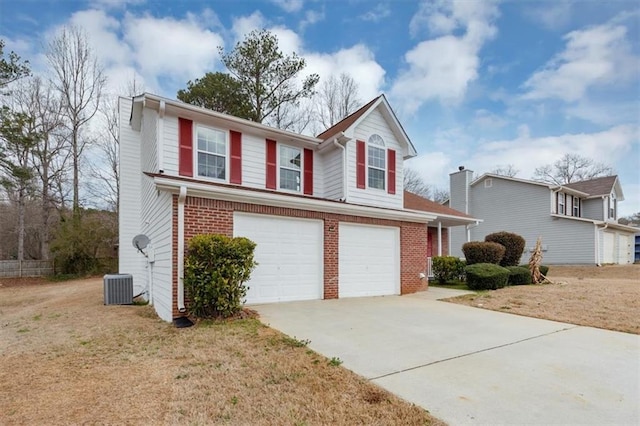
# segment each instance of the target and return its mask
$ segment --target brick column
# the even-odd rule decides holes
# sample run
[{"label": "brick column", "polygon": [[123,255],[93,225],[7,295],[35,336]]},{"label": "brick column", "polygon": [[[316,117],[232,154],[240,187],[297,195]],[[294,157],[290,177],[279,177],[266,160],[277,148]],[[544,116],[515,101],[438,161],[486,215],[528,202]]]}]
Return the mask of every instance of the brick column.
[{"label": "brick column", "polygon": [[334,218],[324,218],[324,299],[334,299],[338,298],[339,264],[339,221]]}]

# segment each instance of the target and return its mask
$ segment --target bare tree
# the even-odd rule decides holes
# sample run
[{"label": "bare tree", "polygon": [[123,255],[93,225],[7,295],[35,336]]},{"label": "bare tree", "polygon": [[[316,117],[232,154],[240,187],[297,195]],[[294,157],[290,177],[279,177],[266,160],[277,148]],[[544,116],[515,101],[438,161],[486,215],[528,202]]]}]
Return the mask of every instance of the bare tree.
[{"label": "bare tree", "polygon": [[441,204],[448,200],[449,200],[450,195],[448,190],[445,189],[435,188],[434,187],[433,192],[432,200],[436,202]]},{"label": "bare tree", "polygon": [[518,174],[520,170],[516,169],[513,164],[509,164],[505,166],[500,165],[491,171],[491,173],[502,176],[510,177],[514,177]]},{"label": "bare tree", "polygon": [[319,123],[326,129],[332,126],[354,112],[359,107],[361,102],[358,98],[358,86],[354,79],[347,74],[343,73],[338,77],[332,76],[322,82],[316,96],[317,115]]},{"label": "bare tree", "polygon": [[603,163],[596,162],[592,159],[575,154],[567,154],[551,165],[549,164],[536,168],[534,172],[533,179],[539,181],[559,185],[592,179],[603,176],[607,176],[615,174],[614,169],[610,166]]},{"label": "bare tree", "polygon": [[431,186],[427,184],[417,171],[413,169],[408,168],[404,168],[403,175],[403,185],[405,190],[414,194],[421,196],[425,198],[431,199],[432,191]]},{"label": "bare tree", "polygon": [[35,176],[39,182],[38,194],[41,205],[39,230],[40,258],[48,260],[49,255],[50,230],[53,225],[55,209],[63,203],[63,198],[57,193],[58,181],[61,187],[66,180],[66,167],[70,154],[64,130],[61,103],[51,86],[37,76],[24,84],[16,93],[16,98],[20,104],[22,111],[34,117],[34,128],[38,135],[36,143],[31,152],[31,162],[34,168]]},{"label": "bare tree", "polygon": [[79,211],[79,181],[80,161],[84,150],[88,143],[85,127],[98,111],[106,79],[102,68],[95,57],[89,45],[86,33],[80,28],[73,26],[62,28],[60,33],[48,44],[46,56],[53,73],[51,81],[56,90],[60,93],[62,104],[62,109],[70,135],[69,140],[73,170],[73,211],[76,216]]}]

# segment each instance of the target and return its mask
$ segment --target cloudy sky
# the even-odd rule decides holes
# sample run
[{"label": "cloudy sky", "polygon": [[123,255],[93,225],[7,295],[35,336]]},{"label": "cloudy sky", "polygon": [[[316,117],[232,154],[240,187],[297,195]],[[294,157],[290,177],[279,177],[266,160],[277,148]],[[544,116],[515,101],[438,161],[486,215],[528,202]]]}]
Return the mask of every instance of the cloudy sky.
[{"label": "cloudy sky", "polygon": [[565,153],[577,153],[612,165],[620,176],[626,200],[620,205],[623,216],[640,210],[640,7],[636,1],[617,0],[609,1],[486,1],[464,0],[409,1],[335,0],[208,1],[186,0],[0,0],[0,37],[6,41],[6,50],[13,50],[30,61],[36,71],[43,69],[42,50],[48,39],[63,25],[73,23],[85,28],[98,57],[108,71],[110,90],[116,93],[135,76],[148,91],[175,99],[176,91],[208,71],[223,70],[217,47],[230,48],[252,29],[268,28],[278,36],[283,51],[301,54],[307,60],[307,72],[317,72],[322,78],[346,72],[358,82],[362,103],[385,92],[420,155],[407,163],[436,187],[447,188],[448,174],[463,165],[479,174],[512,164],[521,178],[531,178],[535,167],[553,162]]}]

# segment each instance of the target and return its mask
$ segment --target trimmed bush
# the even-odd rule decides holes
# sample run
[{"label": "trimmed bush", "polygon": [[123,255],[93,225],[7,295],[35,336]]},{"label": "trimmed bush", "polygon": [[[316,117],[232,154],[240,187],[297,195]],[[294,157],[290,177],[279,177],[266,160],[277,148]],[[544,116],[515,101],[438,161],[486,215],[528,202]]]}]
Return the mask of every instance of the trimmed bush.
[{"label": "trimmed bush", "polygon": [[504,255],[500,261],[500,265],[504,267],[509,266],[517,266],[519,263],[525,247],[525,242],[524,238],[517,234],[503,231],[504,232],[499,232],[490,234],[485,237],[485,241],[498,243],[505,247],[505,251]]},{"label": "trimmed bush", "polygon": [[488,263],[499,264],[505,252],[505,247],[500,244],[493,242],[488,242],[474,241],[463,244],[462,249],[466,259],[466,264],[469,265],[480,263]]},{"label": "trimmed bush", "polygon": [[438,256],[432,258],[432,269],[435,279],[442,284],[446,283],[447,281],[458,280],[464,275],[465,262],[457,257],[451,256]]},{"label": "trimmed bush", "polygon": [[230,317],[238,313],[242,308],[247,289],[244,283],[250,278],[250,274],[257,264],[254,260],[254,251],[256,244],[252,241],[244,237],[232,238],[222,235],[207,234],[194,236],[189,243],[188,250],[185,259],[184,282],[186,292],[189,299],[189,309],[191,314],[197,317],[204,318]]},{"label": "trimmed bush", "polygon": [[508,266],[505,268],[509,270],[509,278],[508,285],[527,285],[532,283],[532,279],[531,272],[528,267],[516,266]]},{"label": "trimmed bush", "polygon": [[467,279],[467,286],[472,290],[493,290],[505,287],[508,283],[509,277],[509,270],[493,263],[477,263],[466,267],[465,271]]}]

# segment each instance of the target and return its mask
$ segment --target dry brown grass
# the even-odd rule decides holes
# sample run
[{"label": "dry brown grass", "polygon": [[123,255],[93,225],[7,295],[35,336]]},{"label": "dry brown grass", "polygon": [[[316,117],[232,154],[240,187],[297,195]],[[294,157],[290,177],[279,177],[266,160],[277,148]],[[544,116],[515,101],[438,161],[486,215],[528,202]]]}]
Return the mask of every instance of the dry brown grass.
[{"label": "dry brown grass", "polygon": [[448,299],[451,302],[527,316],[636,334],[640,334],[640,265],[626,265],[622,266],[551,266],[549,273],[550,284],[507,287],[503,289]]},{"label": "dry brown grass", "polygon": [[27,281],[0,286],[0,424],[248,424],[252,425],[295,424],[443,424],[421,408],[405,402],[345,369],[329,365],[327,359],[309,350],[298,342],[251,319],[226,322],[203,322],[187,329],[178,329],[157,319],[151,308],[146,306],[103,306],[101,279],[93,279],[66,283],[26,285]]}]

